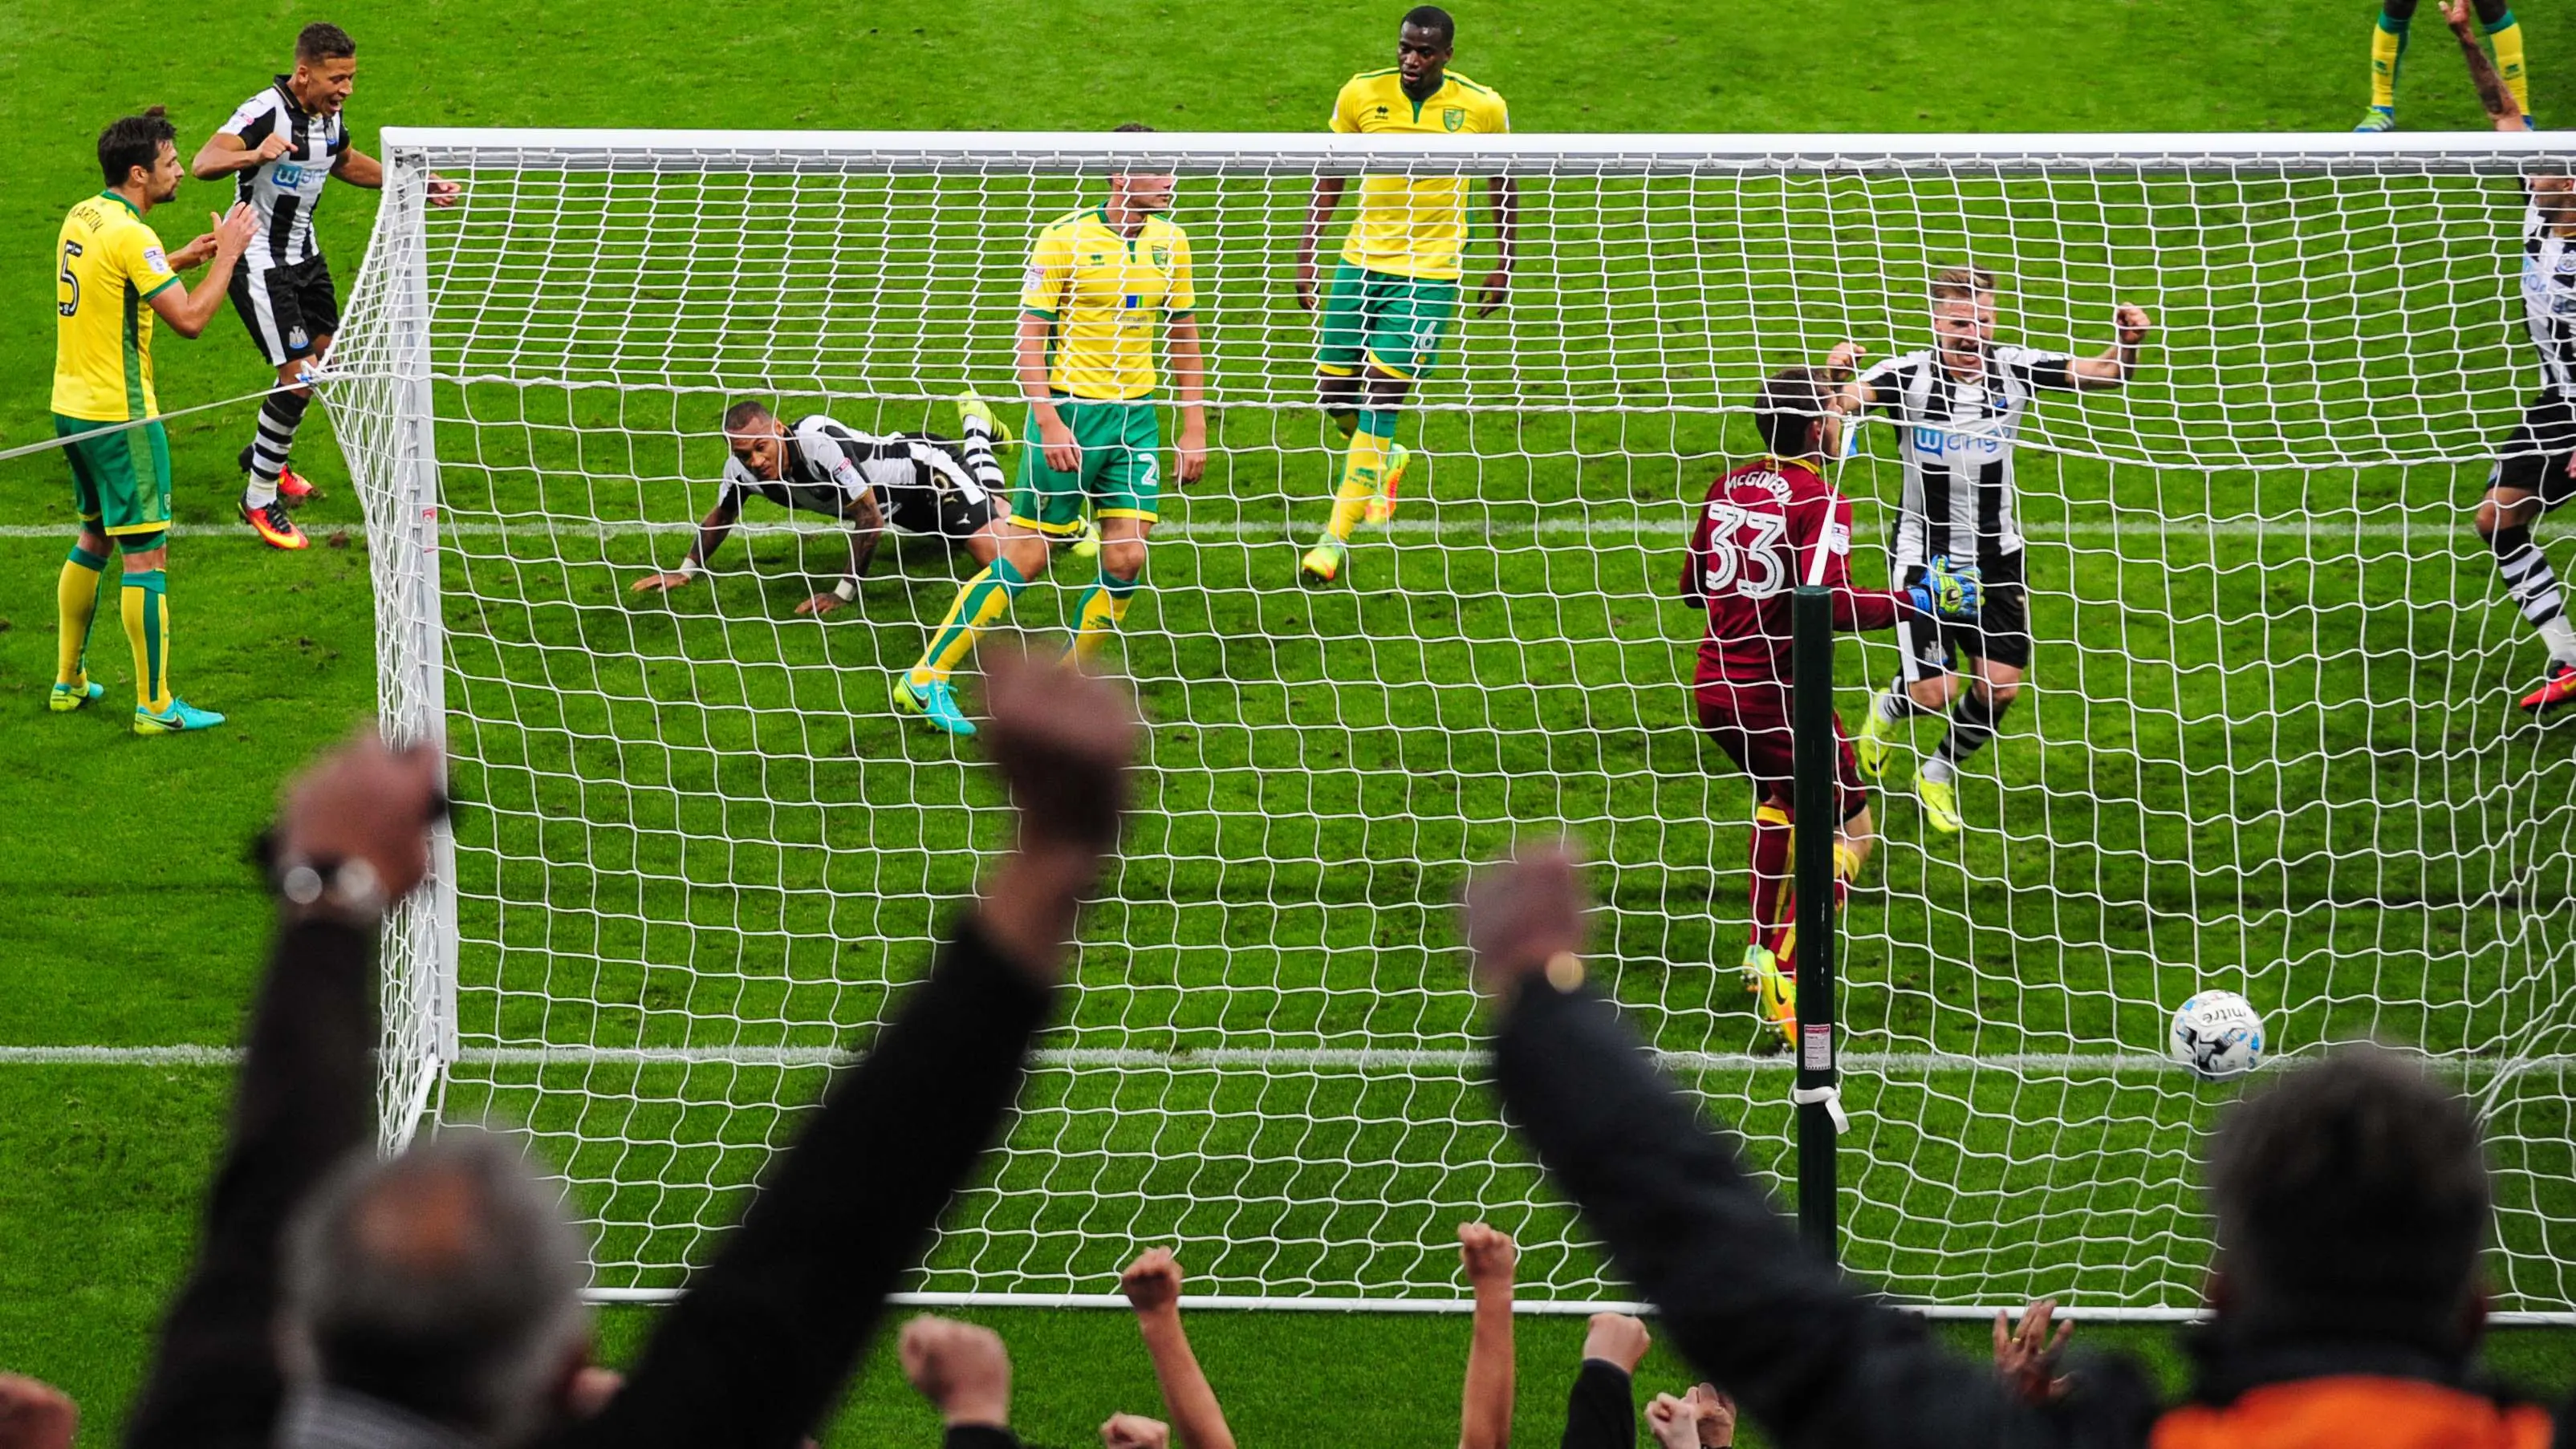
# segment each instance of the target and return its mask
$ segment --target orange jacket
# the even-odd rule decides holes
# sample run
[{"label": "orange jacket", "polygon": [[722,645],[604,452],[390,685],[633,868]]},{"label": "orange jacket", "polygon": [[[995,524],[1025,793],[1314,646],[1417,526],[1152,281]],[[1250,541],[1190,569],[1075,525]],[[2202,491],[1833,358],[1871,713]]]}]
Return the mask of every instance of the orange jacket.
[{"label": "orange jacket", "polygon": [[2552,1414],[2539,1406],[2500,1403],[2491,1397],[2418,1380],[2359,1375],[2299,1379],[2251,1389],[2224,1407],[2190,1403],[2167,1412],[2155,1424],[2148,1449],[2550,1449],[2554,1430]]}]

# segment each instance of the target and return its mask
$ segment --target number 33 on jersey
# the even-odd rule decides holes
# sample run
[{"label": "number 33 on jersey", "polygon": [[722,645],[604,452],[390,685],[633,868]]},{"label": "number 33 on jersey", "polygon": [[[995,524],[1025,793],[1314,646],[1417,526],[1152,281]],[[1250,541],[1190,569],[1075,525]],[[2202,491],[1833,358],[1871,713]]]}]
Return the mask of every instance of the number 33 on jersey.
[{"label": "number 33 on jersey", "polygon": [[1795,462],[1765,458],[1726,474],[1712,483],[1694,526],[1681,584],[1683,597],[1708,609],[1710,627],[1701,647],[1700,673],[1703,678],[1786,681],[1789,677],[1790,590],[1801,583],[1821,584],[1842,593],[1848,589],[1852,507],[1812,470]]}]

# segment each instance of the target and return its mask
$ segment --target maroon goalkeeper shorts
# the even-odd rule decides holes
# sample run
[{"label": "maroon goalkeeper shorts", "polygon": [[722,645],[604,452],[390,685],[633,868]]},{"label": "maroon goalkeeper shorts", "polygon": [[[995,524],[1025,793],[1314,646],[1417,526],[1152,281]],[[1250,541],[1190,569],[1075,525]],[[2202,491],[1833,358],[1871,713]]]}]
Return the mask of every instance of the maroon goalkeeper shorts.
[{"label": "maroon goalkeeper shorts", "polygon": [[[1732,681],[1700,680],[1694,687],[1700,726],[1756,783],[1758,793],[1793,796],[1794,749],[1790,718],[1790,690],[1771,681]],[[1834,724],[1836,734],[1838,819],[1848,819],[1867,807],[1867,793],[1850,738],[1837,713]]]}]

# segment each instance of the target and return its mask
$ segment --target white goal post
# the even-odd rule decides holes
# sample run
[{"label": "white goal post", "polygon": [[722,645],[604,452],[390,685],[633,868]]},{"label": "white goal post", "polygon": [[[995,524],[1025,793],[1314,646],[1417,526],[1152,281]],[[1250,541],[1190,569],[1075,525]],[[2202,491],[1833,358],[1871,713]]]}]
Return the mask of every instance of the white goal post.
[{"label": "white goal post", "polygon": [[[831,1066],[897,1008],[1003,826],[975,750],[892,715],[886,694],[964,575],[936,538],[891,545],[849,609],[819,621],[792,608],[842,566],[838,529],[755,507],[701,579],[664,600],[629,586],[680,557],[725,460],[717,416],[743,397],[870,431],[955,430],[949,400],[973,388],[1020,426],[1011,344],[1031,240],[1121,171],[1176,171],[1210,361],[1208,477],[1163,488],[1143,589],[1107,659],[1135,682],[1150,729],[1138,813],[1007,1141],[936,1244],[918,1286],[931,1301],[1102,1303],[1138,1247],[1173,1244],[1210,1303],[1460,1307],[1453,1225],[1482,1216],[1521,1238],[1523,1304],[1572,1312],[1628,1297],[1494,1112],[1449,903],[1467,868],[1523,831],[1570,828],[1596,863],[1603,986],[1765,1174],[1792,1172],[1788,1059],[1761,1056],[1742,989],[1747,785],[1693,725],[1687,685],[1703,618],[1676,598],[1684,524],[1711,476],[1757,448],[1744,415],[1760,377],[1852,338],[1874,358],[1926,346],[1931,275],[1970,262],[2000,277],[2005,338],[2085,354],[2107,345],[2114,303],[2146,306],[2159,325],[2131,387],[2037,403],[2017,463],[2035,656],[2022,698],[1960,776],[1965,835],[1931,831],[1895,769],[1842,945],[1844,1260],[1904,1303],[1978,1315],[2048,1293],[2090,1315],[2188,1314],[2208,1252],[2193,1163],[2232,1086],[2199,1082],[2164,1058],[2165,1019],[2198,986],[2245,992],[2288,1059],[2366,1034],[2423,1050],[2464,1084],[2490,1128],[2499,1194],[2498,1308],[2576,1322],[2574,743],[2512,709],[2543,657],[2467,520],[2498,442],[2536,383],[2517,298],[2523,173],[2576,163],[2561,136],[1310,136],[387,130],[384,203],[322,391],[367,511],[384,715],[400,733],[446,739],[455,807],[425,896],[387,930],[383,1140],[487,1118],[527,1130],[592,1231],[599,1297],[666,1297],[704,1259]],[[1358,534],[1343,583],[1299,589],[1342,445],[1315,402],[1315,329],[1291,273],[1317,176],[1511,175],[1521,211],[1510,299],[1481,317],[1473,294],[1496,252],[1480,185],[1459,318],[1396,423],[1419,462],[1391,525]],[[1898,501],[1897,439],[1873,425],[1838,480],[1859,507],[1859,579],[1876,584]],[[1000,627],[1059,642],[1090,567],[1065,554]],[[1849,722],[1897,669],[1891,642],[1843,641],[1838,706]],[[428,205],[431,172],[465,183],[454,208]]]}]

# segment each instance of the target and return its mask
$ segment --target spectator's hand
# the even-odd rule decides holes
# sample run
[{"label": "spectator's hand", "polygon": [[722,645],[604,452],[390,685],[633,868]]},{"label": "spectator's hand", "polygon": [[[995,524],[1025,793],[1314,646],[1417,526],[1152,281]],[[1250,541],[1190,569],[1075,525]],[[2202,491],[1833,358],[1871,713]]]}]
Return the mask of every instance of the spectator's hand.
[{"label": "spectator's hand", "polygon": [[565,1391],[565,1408],[573,1419],[589,1419],[602,1412],[624,1387],[624,1376],[617,1370],[595,1365],[586,1365],[575,1372]]},{"label": "spectator's hand", "polygon": [[35,1379],[15,1374],[0,1373],[0,1449],[71,1449],[77,1429],[78,1411],[74,1401],[59,1389]]},{"label": "spectator's hand", "polygon": [[1505,996],[1524,978],[1542,974],[1564,990],[1581,981],[1581,953],[1587,939],[1587,903],[1569,847],[1561,841],[1522,843],[1506,860],[1479,873],[1465,893],[1465,932],[1479,985],[1497,999]]},{"label": "spectator's hand", "polygon": [[1457,1229],[1462,1266],[1472,1288],[1478,1291],[1497,1289],[1507,1291],[1512,1288],[1518,1248],[1510,1236],[1482,1222],[1465,1222]]},{"label": "spectator's hand", "polygon": [[1738,1414],[1737,1405],[1730,1396],[1707,1382],[1694,1387],[1685,1398],[1698,1408],[1698,1436],[1702,1449],[1732,1449]]},{"label": "spectator's hand", "polygon": [[1158,1247],[1145,1250],[1122,1274],[1119,1289],[1139,1315],[1170,1310],[1176,1307],[1183,1280],[1182,1270],[1171,1250]]},{"label": "spectator's hand", "polygon": [[923,1314],[907,1322],[899,1339],[899,1357],[907,1380],[941,1412],[944,1424],[1007,1427],[1011,1365],[1000,1337],[988,1328]]},{"label": "spectator's hand", "polygon": [[428,828],[444,808],[439,749],[423,742],[396,751],[389,749],[370,726],[291,782],[273,828],[273,842],[279,861],[364,861],[372,867],[387,903],[400,899],[422,882],[428,867]]},{"label": "spectator's hand", "polygon": [[1650,1346],[1652,1339],[1645,1325],[1636,1317],[1612,1313],[1599,1313],[1590,1318],[1582,1355],[1585,1360],[1602,1359],[1632,1376]]},{"label": "spectator's hand", "polygon": [[1167,1449],[1170,1439],[1170,1428],[1160,1421],[1133,1414],[1117,1413],[1101,1426],[1100,1433],[1104,1449]]},{"label": "spectator's hand", "polygon": [[989,752],[1005,778],[1020,816],[1020,843],[1023,850],[1063,845],[1102,855],[1115,848],[1129,793],[1128,773],[1134,756],[1137,729],[1132,703],[1122,689],[1066,664],[996,649],[985,656]]},{"label": "spectator's hand", "polygon": [[1649,1430],[1659,1449],[1699,1449],[1701,1442],[1699,1435],[1701,1408],[1696,1398],[1678,1398],[1668,1393],[1658,1393],[1646,1408],[1645,1415]]},{"label": "spectator's hand", "polygon": [[2044,1405],[2064,1397],[2071,1380],[2056,1373],[2072,1328],[2071,1322],[2059,1321],[2053,1340],[2048,1333],[2055,1306],[2053,1299],[2041,1299],[2028,1305],[2017,1327],[2008,1327],[2006,1313],[1999,1311],[1992,1327],[1995,1369],[2009,1391],[2033,1405]]}]

